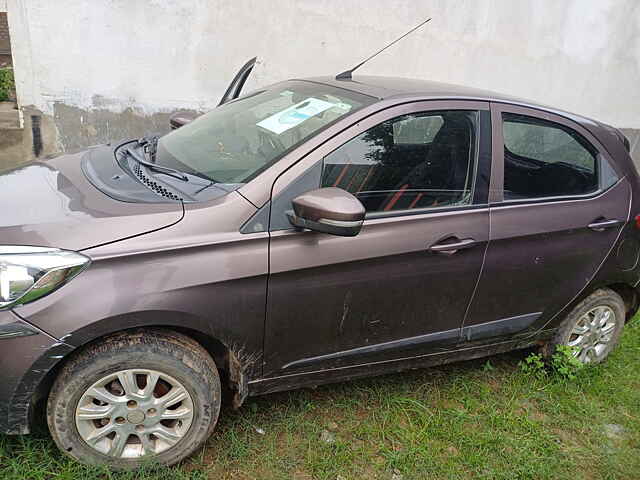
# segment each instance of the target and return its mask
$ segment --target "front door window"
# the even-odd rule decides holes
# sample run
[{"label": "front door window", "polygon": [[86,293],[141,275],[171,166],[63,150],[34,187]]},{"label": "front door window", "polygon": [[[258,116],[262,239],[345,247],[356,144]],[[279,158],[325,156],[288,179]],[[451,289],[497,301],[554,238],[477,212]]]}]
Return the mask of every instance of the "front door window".
[{"label": "front door window", "polygon": [[455,110],[449,111],[408,114],[388,120],[364,132],[325,157],[322,178],[322,187],[339,187],[355,195],[364,205],[368,212],[383,212],[467,205],[472,202],[473,194],[476,148],[477,112]]}]

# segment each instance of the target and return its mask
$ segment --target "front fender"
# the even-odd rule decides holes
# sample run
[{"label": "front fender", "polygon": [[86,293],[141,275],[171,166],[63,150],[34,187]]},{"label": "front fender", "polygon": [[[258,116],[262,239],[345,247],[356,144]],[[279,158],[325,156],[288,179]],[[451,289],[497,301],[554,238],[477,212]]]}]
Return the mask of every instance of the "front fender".
[{"label": "front fender", "polygon": [[79,347],[109,334],[128,329],[152,326],[191,330],[218,341],[243,358],[253,360],[247,374],[252,378],[261,373],[266,291],[266,273],[238,278],[216,278],[216,257],[210,249],[194,248],[174,254],[157,253],[115,258],[96,261],[84,272],[65,286],[48,296],[16,309],[18,314],[50,335],[73,347]]}]

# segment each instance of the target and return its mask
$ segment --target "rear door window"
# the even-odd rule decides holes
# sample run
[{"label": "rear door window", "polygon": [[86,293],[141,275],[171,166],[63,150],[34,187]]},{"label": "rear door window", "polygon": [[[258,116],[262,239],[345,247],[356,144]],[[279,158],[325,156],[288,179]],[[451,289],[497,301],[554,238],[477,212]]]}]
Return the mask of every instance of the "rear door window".
[{"label": "rear door window", "polygon": [[541,119],[518,114],[503,113],[504,161],[504,200],[511,200],[565,196],[586,195],[599,190],[599,165],[597,151],[585,138],[575,131],[563,125]]}]

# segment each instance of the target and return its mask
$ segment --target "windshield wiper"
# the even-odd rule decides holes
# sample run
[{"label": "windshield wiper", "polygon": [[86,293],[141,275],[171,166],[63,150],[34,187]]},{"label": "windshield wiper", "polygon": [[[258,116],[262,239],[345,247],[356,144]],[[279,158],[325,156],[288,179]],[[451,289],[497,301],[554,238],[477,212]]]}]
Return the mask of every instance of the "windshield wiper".
[{"label": "windshield wiper", "polygon": [[[157,145],[159,138],[158,136],[145,136],[139,139],[127,142],[117,147],[117,150],[127,144],[135,143],[149,156],[149,160],[140,157],[139,153],[135,150],[129,147],[124,148],[125,154],[133,159],[137,163],[146,167],[150,170],[172,177],[184,182],[190,182],[189,177],[196,177],[204,180],[209,183],[195,192],[196,194],[218,183],[216,180],[204,174],[197,172],[189,173],[176,169],[160,165],[155,162],[156,157]],[[195,184],[198,185],[197,181]]]},{"label": "windshield wiper", "polygon": [[137,140],[138,145],[143,148],[143,151],[147,153],[149,157],[149,161],[154,164],[157,150],[157,145],[159,138],[158,136],[144,136]]},{"label": "windshield wiper", "polygon": [[[137,142],[149,156],[149,161],[154,165],[158,165],[154,162],[156,162],[156,155],[158,142],[160,137],[158,136],[142,136]],[[204,174],[197,172],[190,172],[189,174],[205,180],[212,184],[219,183],[218,181]],[[182,174],[185,174],[185,172],[167,167],[158,166],[161,168]]]},{"label": "windshield wiper", "polygon": [[146,167],[150,170],[163,174],[167,175],[185,182],[189,182],[189,178],[182,172],[171,168],[158,165],[154,163],[149,162],[139,157],[137,153],[127,146],[123,151],[129,156],[137,163]]}]

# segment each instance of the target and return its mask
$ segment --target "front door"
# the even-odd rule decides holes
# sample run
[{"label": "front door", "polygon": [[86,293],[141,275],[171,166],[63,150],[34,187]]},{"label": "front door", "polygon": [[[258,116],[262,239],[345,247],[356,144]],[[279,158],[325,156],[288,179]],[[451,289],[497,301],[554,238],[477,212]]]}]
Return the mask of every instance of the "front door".
[{"label": "front door", "polygon": [[[336,137],[281,176],[274,185],[270,226],[270,270],[265,341],[265,376],[283,375],[408,357],[446,349],[458,342],[461,326],[479,276],[487,243],[489,221],[487,204],[489,154],[490,116],[486,102],[417,102],[389,109],[367,118]],[[340,187],[352,193],[366,206],[367,216],[362,230],[357,237],[340,237],[308,231],[295,231],[288,225],[285,212],[291,208],[291,199],[303,192],[322,186]]]},{"label": "front door", "polygon": [[532,109],[493,103],[494,139],[493,146],[494,164],[491,193],[491,237],[481,280],[466,322],[463,334],[466,339],[473,340],[536,330],[543,327],[589,283],[612,248],[630,211],[630,186],[613,168],[607,152],[588,131],[566,118]]}]

